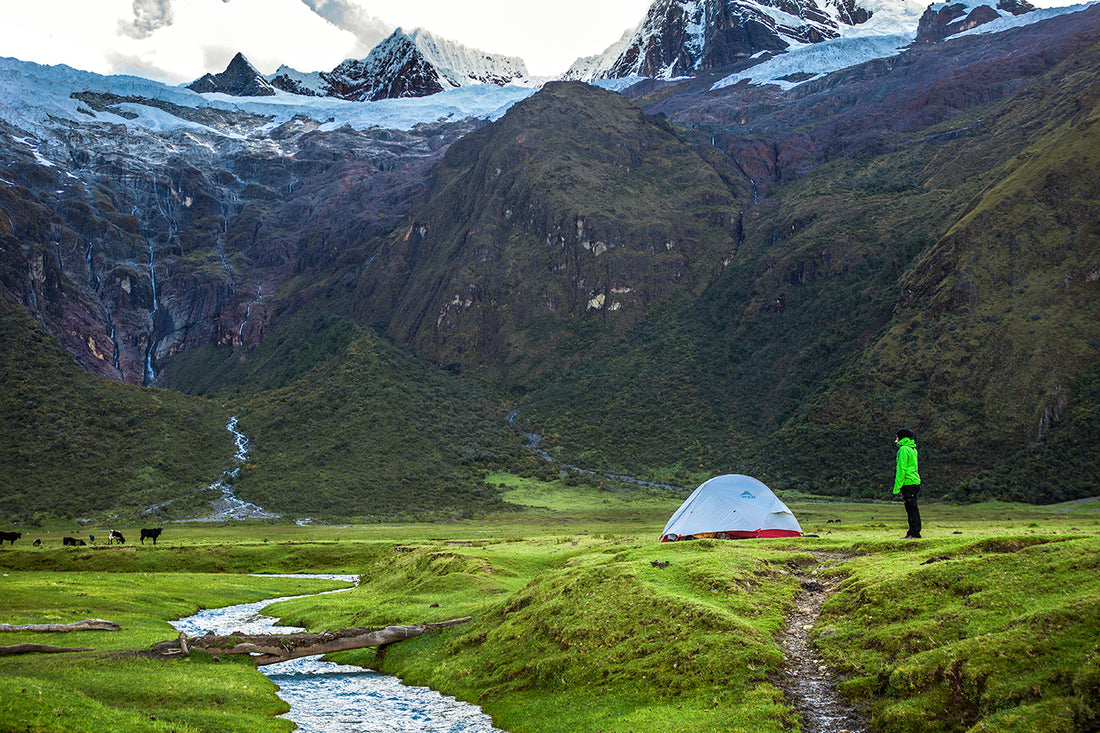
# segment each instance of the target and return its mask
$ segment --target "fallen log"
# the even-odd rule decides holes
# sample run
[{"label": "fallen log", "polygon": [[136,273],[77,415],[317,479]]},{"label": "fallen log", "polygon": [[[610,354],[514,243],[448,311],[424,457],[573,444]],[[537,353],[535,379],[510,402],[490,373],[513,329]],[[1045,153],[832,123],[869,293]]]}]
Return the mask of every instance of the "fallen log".
[{"label": "fallen log", "polygon": [[10,646],[0,646],[0,656],[34,653],[59,653],[89,651],[94,651],[94,648],[80,647],[63,647],[29,643],[23,643]]},{"label": "fallen log", "polygon": [[85,620],[68,624],[28,624],[22,625],[0,624],[0,632],[63,632],[86,631],[117,631],[122,628],[116,623],[100,619],[85,619]]},{"label": "fallen log", "polygon": [[160,642],[152,646],[152,652],[160,656],[187,656],[196,651],[213,655],[236,654],[249,654],[260,666],[303,657],[371,647],[380,647],[467,622],[473,617],[465,617],[447,621],[406,626],[391,626],[381,629],[353,628],[315,633],[255,634],[232,633],[227,635],[209,634],[189,637],[182,632],[177,640]]}]

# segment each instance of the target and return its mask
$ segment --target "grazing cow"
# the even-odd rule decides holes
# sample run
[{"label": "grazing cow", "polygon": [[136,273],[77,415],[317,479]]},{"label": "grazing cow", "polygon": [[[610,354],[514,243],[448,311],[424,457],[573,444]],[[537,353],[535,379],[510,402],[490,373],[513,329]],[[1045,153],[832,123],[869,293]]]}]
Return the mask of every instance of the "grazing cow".
[{"label": "grazing cow", "polygon": [[125,544],[126,541],[123,535],[118,530],[110,529],[108,536],[108,544],[110,545],[116,543],[121,544]]},{"label": "grazing cow", "polygon": [[141,534],[140,539],[143,545],[146,538],[151,538],[155,546],[156,542],[162,531],[162,528],[158,527],[159,528],[142,528],[140,531]]},{"label": "grazing cow", "polygon": [[15,541],[21,537],[21,532],[10,532],[4,531],[0,533],[0,545],[2,545],[4,541],[9,541],[13,545]]},{"label": "grazing cow", "polygon": [[63,537],[63,546],[86,546],[87,543],[83,540],[70,537]]},{"label": "grazing cow", "polygon": [[32,543],[34,547],[41,547],[42,543],[41,539],[35,539]]}]

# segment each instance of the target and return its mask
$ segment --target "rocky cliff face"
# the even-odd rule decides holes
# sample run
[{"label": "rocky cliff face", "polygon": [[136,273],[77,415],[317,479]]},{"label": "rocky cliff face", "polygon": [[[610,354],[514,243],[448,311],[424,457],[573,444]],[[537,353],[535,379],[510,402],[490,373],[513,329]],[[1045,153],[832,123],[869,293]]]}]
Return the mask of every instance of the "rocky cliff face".
[{"label": "rocky cliff face", "polygon": [[[637,323],[670,297],[699,286],[738,245],[740,213],[750,197],[745,181],[730,181],[691,144],[659,118],[649,118],[623,97],[578,83],[549,83],[542,91],[512,108],[500,121],[455,143],[436,170],[426,199],[416,207],[408,224],[389,239],[360,278],[357,311],[363,320],[386,320],[394,337],[443,362],[460,361],[498,368],[506,362],[521,374],[539,359],[539,352],[569,329],[594,320],[620,330]],[[548,341],[539,346],[536,328]]]},{"label": "rocky cliff face", "polygon": [[742,0],[661,0],[652,5],[643,23],[603,76],[614,78],[637,76],[668,78],[689,75],[741,62],[761,52],[781,52],[794,43],[815,43],[837,37],[840,24],[854,25],[868,21],[872,13],[850,0],[831,0],[820,6],[813,0],[765,0],[761,2]]},{"label": "rocky cliff face", "polygon": [[951,3],[933,4],[928,7],[920,19],[915,39],[916,43],[933,43],[1004,17],[1020,15],[1034,11],[1036,7],[1024,0],[1000,0],[996,3]]},{"label": "rocky cliff face", "polygon": [[128,114],[144,105],[158,105],[178,114],[201,115],[204,128],[161,134],[99,123],[57,125],[51,138],[33,141],[10,128],[0,131],[0,149],[8,163],[0,196],[5,216],[0,217],[0,274],[4,287],[52,331],[88,372],[134,384],[156,384],[162,366],[176,354],[205,345],[234,346],[259,341],[280,309],[303,295],[287,282],[309,283],[321,273],[358,268],[364,243],[394,227],[424,188],[428,170],[451,141],[470,129],[471,122],[414,131],[319,131],[316,124],[298,120],[255,137],[248,135],[268,120],[229,113],[175,109],[151,99],[84,94],[81,101],[92,111]]},{"label": "rocky cliff face", "polygon": [[354,101],[376,101],[382,99],[426,96],[463,85],[484,83],[502,85],[524,80],[528,74],[522,59],[487,54],[441,38],[420,29],[408,33],[398,29],[376,46],[365,59],[345,61],[330,72],[303,74],[282,67],[271,79],[272,85],[285,91],[310,96],[334,97]]},{"label": "rocky cliff face", "polygon": [[207,74],[187,86],[191,90],[202,93],[218,92],[235,96],[270,96],[275,94],[275,89],[264,77],[241,53],[237,53],[224,71],[218,74]]}]

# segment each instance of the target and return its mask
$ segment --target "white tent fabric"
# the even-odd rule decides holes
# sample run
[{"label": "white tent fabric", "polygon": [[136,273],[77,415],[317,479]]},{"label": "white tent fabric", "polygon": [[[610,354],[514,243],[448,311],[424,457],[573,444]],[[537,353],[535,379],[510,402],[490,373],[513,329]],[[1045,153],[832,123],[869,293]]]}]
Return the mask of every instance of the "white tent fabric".
[{"label": "white tent fabric", "polygon": [[746,475],[728,474],[710,479],[699,486],[670,518],[662,533],[661,541],[672,541],[704,533],[724,533],[734,538],[755,537],[801,536],[802,532],[800,525],[790,509],[761,481]]}]

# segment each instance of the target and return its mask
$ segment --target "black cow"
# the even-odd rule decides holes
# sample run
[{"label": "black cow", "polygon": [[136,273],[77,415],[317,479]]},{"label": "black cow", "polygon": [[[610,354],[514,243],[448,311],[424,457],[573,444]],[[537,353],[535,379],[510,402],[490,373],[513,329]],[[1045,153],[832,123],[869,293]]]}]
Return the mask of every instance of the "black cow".
[{"label": "black cow", "polygon": [[21,537],[21,532],[12,532],[2,531],[0,534],[0,545],[2,545],[4,541],[9,541],[13,545],[15,541]]},{"label": "black cow", "polygon": [[156,545],[156,541],[163,529],[159,527],[157,528],[143,528],[140,530],[141,536],[140,535],[141,544],[144,544],[144,540],[147,538],[151,538],[154,545]]},{"label": "black cow", "polygon": [[34,547],[41,547],[42,545],[41,539],[35,539],[32,543]]},{"label": "black cow", "polygon": [[87,543],[83,540],[70,537],[63,537],[63,546],[86,546]]},{"label": "black cow", "polygon": [[126,540],[119,530],[110,529],[108,536],[108,544],[110,545],[116,543],[121,544],[125,544]]}]

